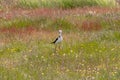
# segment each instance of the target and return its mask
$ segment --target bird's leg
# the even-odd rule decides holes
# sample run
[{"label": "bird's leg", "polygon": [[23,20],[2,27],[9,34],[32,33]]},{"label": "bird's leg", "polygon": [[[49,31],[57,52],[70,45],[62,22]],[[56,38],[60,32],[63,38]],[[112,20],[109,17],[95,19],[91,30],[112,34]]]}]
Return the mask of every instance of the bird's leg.
[{"label": "bird's leg", "polygon": [[59,49],[62,49],[62,43],[59,44]]},{"label": "bird's leg", "polygon": [[60,44],[58,44],[58,48],[60,51]]},{"label": "bird's leg", "polygon": [[57,43],[55,46],[55,54],[57,50]]},{"label": "bird's leg", "polygon": [[55,53],[56,51],[56,44],[55,46]]}]

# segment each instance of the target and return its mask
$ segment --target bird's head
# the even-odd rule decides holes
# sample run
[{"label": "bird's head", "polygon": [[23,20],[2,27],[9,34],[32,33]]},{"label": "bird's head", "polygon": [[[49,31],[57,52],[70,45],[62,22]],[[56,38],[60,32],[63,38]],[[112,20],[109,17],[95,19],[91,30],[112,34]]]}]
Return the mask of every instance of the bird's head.
[{"label": "bird's head", "polygon": [[62,33],[62,30],[59,30],[59,33]]}]

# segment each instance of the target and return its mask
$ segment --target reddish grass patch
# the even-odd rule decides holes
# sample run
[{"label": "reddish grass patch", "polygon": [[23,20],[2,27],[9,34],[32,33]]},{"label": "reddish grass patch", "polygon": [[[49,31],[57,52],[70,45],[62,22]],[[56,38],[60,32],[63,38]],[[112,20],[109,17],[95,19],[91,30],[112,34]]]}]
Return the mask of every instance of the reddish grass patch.
[{"label": "reddish grass patch", "polygon": [[14,17],[19,17],[23,16],[24,18],[24,16],[31,17],[41,17],[39,16],[46,17],[53,17],[51,18],[58,17],[62,17],[66,15],[71,15],[84,14],[88,13],[90,11],[95,12],[97,14],[101,14],[115,12],[120,12],[120,8],[110,8],[96,7],[87,7],[83,8],[79,8],[69,9],[62,10],[64,9],[59,9],[45,8],[31,9],[14,9],[7,11],[0,11],[0,18],[9,19],[16,18]]},{"label": "reddish grass patch", "polygon": [[101,30],[102,27],[99,21],[91,20],[85,20],[87,21],[83,21],[82,26],[81,28],[85,31],[97,30]]}]

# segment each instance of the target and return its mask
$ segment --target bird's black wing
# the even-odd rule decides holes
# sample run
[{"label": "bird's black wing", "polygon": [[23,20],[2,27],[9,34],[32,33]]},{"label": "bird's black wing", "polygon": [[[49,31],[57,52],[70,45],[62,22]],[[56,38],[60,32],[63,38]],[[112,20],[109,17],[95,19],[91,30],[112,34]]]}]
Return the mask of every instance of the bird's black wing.
[{"label": "bird's black wing", "polygon": [[54,43],[55,44],[59,37],[55,39],[52,43]]}]

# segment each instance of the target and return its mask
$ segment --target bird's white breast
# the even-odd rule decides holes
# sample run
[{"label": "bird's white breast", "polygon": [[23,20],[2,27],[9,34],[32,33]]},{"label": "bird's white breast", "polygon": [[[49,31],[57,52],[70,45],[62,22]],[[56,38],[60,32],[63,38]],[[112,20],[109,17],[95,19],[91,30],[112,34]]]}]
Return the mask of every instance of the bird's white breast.
[{"label": "bird's white breast", "polygon": [[63,38],[61,35],[56,42],[57,43],[62,42]]}]

